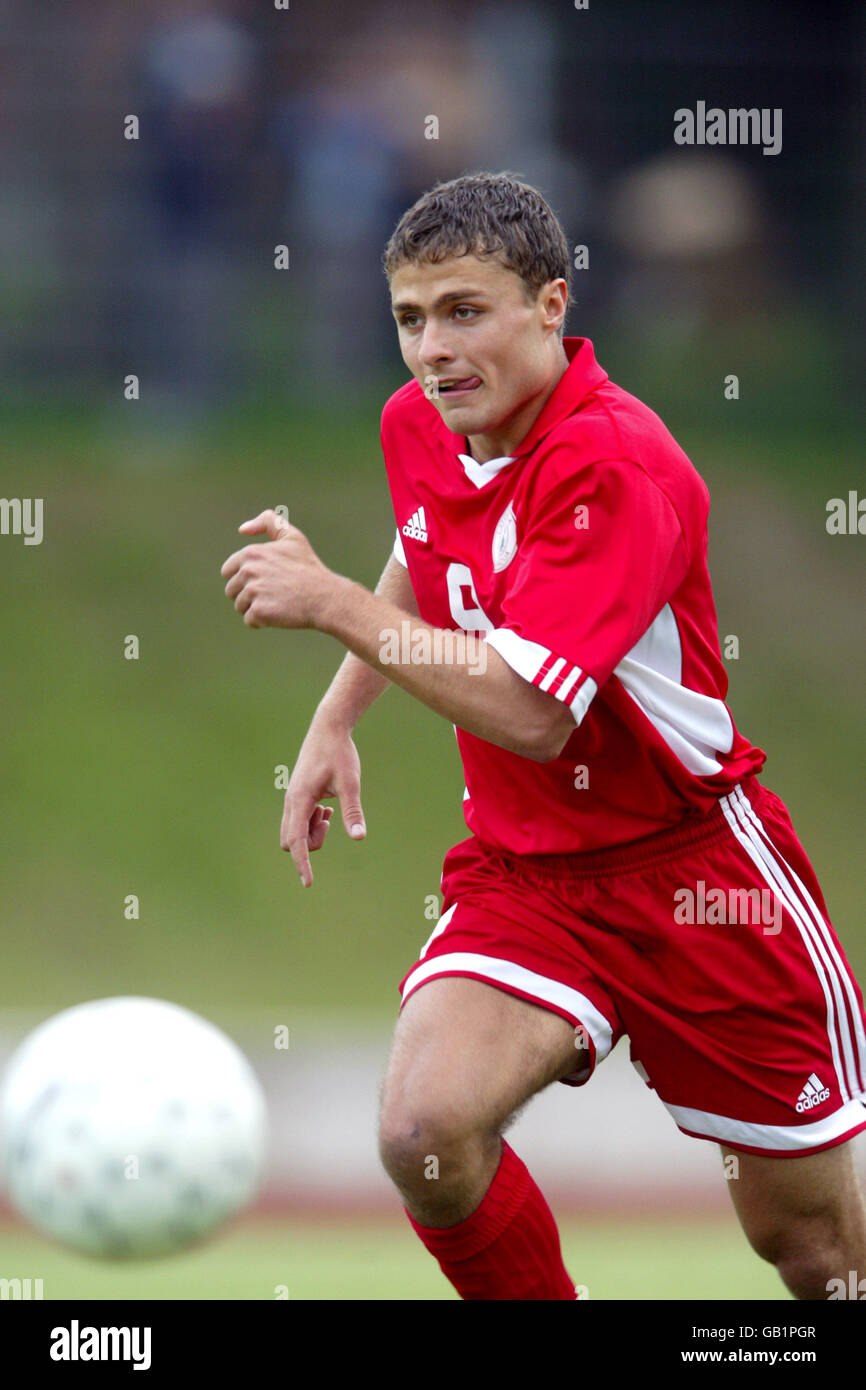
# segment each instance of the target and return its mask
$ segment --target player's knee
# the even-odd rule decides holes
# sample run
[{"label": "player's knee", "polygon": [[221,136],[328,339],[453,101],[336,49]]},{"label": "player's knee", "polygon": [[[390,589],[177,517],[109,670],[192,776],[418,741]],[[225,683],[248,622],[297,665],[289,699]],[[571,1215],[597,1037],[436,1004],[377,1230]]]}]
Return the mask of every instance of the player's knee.
[{"label": "player's knee", "polygon": [[479,1145],[478,1129],[470,1119],[452,1105],[439,1107],[428,1103],[425,1107],[401,1109],[383,1113],[379,1131],[379,1152],[384,1168],[402,1189],[424,1186],[433,1178],[446,1185],[450,1174],[462,1173]]},{"label": "player's knee", "polygon": [[793,1218],[759,1223],[747,1232],[751,1245],[761,1257],[775,1266],[782,1280],[796,1299],[827,1299],[832,1280],[842,1272],[847,1278],[848,1254],[846,1244],[840,1237],[837,1223],[828,1216],[817,1218],[813,1216],[807,1218]]},{"label": "player's knee", "polygon": [[794,1297],[803,1300],[827,1300],[837,1281],[841,1279],[844,1289],[848,1288],[850,1258],[846,1250],[836,1243],[815,1244],[807,1249],[800,1246],[785,1251],[777,1263],[778,1274]]}]

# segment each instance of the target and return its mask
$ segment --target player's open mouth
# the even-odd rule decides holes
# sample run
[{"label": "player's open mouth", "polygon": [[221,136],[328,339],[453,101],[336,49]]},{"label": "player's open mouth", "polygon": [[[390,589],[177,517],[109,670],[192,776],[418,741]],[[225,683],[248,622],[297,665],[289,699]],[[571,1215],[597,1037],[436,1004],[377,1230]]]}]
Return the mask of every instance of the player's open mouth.
[{"label": "player's open mouth", "polygon": [[481,384],[481,380],[476,376],[463,379],[446,381],[440,381],[438,385],[438,392],[440,396],[446,395],[450,398],[461,397],[467,395]]}]

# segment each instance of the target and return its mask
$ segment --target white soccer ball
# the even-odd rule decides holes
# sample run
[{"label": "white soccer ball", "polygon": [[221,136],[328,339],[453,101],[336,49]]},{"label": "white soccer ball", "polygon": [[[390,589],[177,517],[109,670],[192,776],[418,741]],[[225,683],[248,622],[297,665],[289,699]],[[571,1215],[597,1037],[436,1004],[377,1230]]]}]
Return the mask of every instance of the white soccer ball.
[{"label": "white soccer ball", "polygon": [[0,1165],[10,1203],[34,1228],[84,1253],[122,1258],[163,1255],[199,1242],[248,1203],[258,1187],[264,1163],[267,1129],[265,1100],[257,1078],[239,1048],[215,1026],[181,1006],[147,997],[105,998],[69,1008],[36,1027],[10,1058],[0,1090]]}]

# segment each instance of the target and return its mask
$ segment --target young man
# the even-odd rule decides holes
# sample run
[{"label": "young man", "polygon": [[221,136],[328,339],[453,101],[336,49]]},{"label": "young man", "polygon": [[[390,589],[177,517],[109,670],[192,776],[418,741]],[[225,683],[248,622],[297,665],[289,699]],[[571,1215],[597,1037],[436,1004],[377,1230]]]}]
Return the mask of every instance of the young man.
[{"label": "young man", "polygon": [[306,886],[312,882],[309,854],[323,846],[331,813],[321,799],[337,795],[348,834],[365,835],[353,725],[391,681],[455,724],[466,774],[465,813],[471,835],[445,856],[443,917],[402,983],[402,1003],[382,1098],[380,1151],[414,1229],[464,1299],[575,1299],[548,1204],[502,1133],[515,1109],[554,1080],[582,1086],[624,1032],[630,1036],[632,1061],[683,1130],[738,1154],[738,1177],[728,1185],[747,1237],[798,1299],[826,1299],[829,1280],[866,1269],[866,1217],[847,1140],[866,1126],[866,1042],[862,997],[828,918],[821,891],[781,801],[757,780],[766,757],[737,731],[729,712],[707,564],[708,489],[656,415],[608,379],[587,339],[562,337],[570,280],[569,248],[554,214],[537,191],[508,175],[476,174],[436,186],[401,217],[384,257],[403,358],[413,378],[385,404],[381,435],[399,535],[375,594],[324,567],[301,532],[268,511],[239,528],[272,541],[237,551],[223,566],[227,593],[249,626],[313,627],[336,636],[350,651],[317,710],[291,777],[280,836]]}]

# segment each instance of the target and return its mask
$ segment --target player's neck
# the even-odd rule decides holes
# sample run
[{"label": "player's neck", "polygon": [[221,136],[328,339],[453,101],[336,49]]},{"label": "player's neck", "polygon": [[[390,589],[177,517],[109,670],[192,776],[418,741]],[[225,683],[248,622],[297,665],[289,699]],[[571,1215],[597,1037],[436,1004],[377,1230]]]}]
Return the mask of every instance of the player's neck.
[{"label": "player's neck", "polygon": [[558,342],[559,348],[551,374],[542,390],[492,433],[465,436],[470,456],[479,464],[512,455],[528,435],[570,364],[560,338]]}]

